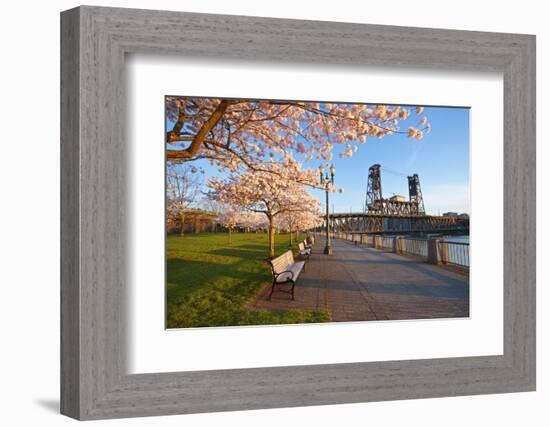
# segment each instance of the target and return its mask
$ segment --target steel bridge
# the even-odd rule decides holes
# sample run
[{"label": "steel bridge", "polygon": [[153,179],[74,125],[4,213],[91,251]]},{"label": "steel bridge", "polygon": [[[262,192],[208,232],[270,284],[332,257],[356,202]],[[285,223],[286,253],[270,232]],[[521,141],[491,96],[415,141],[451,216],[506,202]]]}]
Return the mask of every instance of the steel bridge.
[{"label": "steel bridge", "polygon": [[407,176],[408,182],[409,200],[405,200],[404,196],[395,196],[388,198],[384,198],[382,193],[381,164],[374,164],[369,169],[365,205],[365,210],[372,214],[377,214],[389,216],[411,217],[416,216],[424,216],[425,212],[424,203],[418,173],[411,176]]},{"label": "steel bridge", "polygon": [[[369,169],[364,212],[356,213],[335,213],[329,214],[330,230],[335,233],[380,234],[428,233],[469,234],[469,218],[462,216],[436,216],[426,215],[418,173],[408,176],[400,173],[396,174],[406,176],[408,181],[409,199],[405,200],[404,196],[395,196],[388,198],[383,198],[381,169],[381,164],[374,164]],[[319,231],[326,229],[326,216],[323,226],[318,228]]]},{"label": "steel bridge", "polygon": [[[368,213],[334,213],[329,215],[331,232],[336,232],[367,234],[389,234],[412,233],[432,233],[467,234],[469,231],[469,219],[460,217],[438,216],[432,216],[428,215],[420,216],[392,216]],[[322,228],[321,231],[326,225],[326,221]]]}]

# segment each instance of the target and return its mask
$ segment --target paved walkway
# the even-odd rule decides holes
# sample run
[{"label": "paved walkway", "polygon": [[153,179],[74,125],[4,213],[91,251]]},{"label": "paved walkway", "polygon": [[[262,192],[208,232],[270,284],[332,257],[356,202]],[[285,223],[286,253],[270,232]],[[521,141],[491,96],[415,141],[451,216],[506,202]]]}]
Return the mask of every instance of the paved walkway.
[{"label": "paved walkway", "polygon": [[469,275],[382,250],[358,246],[346,241],[333,240],[333,257],[322,254],[324,239],[318,238],[310,259],[295,288],[295,301],[290,300],[290,295],[282,292],[275,292],[270,302],[267,298],[272,285],[266,285],[249,305],[249,309],[290,309],[295,308],[311,310],[328,309],[333,321],[351,321],[465,317],[469,317]]}]

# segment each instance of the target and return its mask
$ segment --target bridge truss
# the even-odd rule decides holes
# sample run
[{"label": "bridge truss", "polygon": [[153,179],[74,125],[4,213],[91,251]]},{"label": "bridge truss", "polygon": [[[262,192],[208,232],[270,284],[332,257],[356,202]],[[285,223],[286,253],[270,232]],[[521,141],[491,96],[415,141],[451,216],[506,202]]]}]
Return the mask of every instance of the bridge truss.
[{"label": "bridge truss", "polygon": [[372,214],[403,217],[412,216],[421,216],[425,215],[424,203],[418,173],[407,177],[408,181],[409,199],[408,201],[398,197],[384,198],[382,194],[381,164],[374,164],[369,169],[365,205],[365,211]]},{"label": "bridge truss", "polygon": [[[403,196],[396,196],[389,198],[384,198],[382,193],[381,164],[374,164],[369,169],[365,205],[365,212],[359,213],[334,213],[329,215],[330,221],[330,228],[333,232],[369,234],[434,233],[464,234],[469,232],[469,218],[454,216],[436,216],[426,215],[418,173],[410,176],[395,172],[391,172],[407,177],[408,185],[409,199],[405,200]],[[324,225],[319,231],[326,228],[326,218]]]},{"label": "bridge truss", "polygon": [[469,219],[457,217],[435,216],[426,215],[422,216],[413,215],[400,217],[368,213],[336,213],[329,216],[331,223],[331,231],[336,232],[373,234],[377,233],[386,234],[413,233],[467,233],[469,230]]}]

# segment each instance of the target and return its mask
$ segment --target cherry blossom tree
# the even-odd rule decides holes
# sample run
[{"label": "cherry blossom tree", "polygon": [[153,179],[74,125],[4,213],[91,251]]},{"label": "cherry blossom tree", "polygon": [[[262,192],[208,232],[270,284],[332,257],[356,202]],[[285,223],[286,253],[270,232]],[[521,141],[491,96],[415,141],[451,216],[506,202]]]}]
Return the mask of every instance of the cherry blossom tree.
[{"label": "cherry blossom tree", "polygon": [[[166,100],[166,117],[169,128],[166,135],[168,161],[179,162],[201,159],[206,159],[221,168],[236,172],[241,168],[274,174],[279,171],[269,166],[273,161],[282,164],[287,168],[293,168],[298,161],[316,159],[322,161],[331,161],[334,147],[339,147],[339,157],[351,157],[360,144],[364,144],[368,138],[380,138],[397,133],[402,133],[419,141],[430,128],[426,118],[423,114],[423,107],[411,107],[359,104],[207,98],[199,98],[168,96]],[[399,125],[415,111],[418,116],[417,124],[403,131]],[[290,174],[287,178],[309,184],[300,173],[295,176]],[[301,158],[294,159],[292,152]]]},{"label": "cherry blossom tree", "polygon": [[278,164],[268,164],[270,170],[265,172],[248,172],[241,175],[232,175],[225,179],[213,179],[209,181],[210,191],[209,195],[218,202],[265,215],[268,223],[269,258],[275,257],[274,245],[275,221],[278,215],[287,212],[314,211],[319,209],[319,202],[306,191],[303,185],[289,179],[288,174],[284,167]]},{"label": "cherry blossom tree", "polygon": [[278,216],[276,222],[278,229],[283,229],[289,232],[289,245],[293,245],[293,233],[304,232],[321,225],[323,221],[318,205],[307,209],[296,211],[287,211]]},{"label": "cherry blossom tree", "polygon": [[222,224],[228,231],[229,235],[229,243],[231,243],[231,236],[234,229],[239,226],[248,229],[254,227],[259,227],[265,225],[265,217],[258,213],[245,210],[242,208],[230,206],[225,206],[223,212],[218,215],[218,222]]},{"label": "cherry blossom tree", "polygon": [[238,218],[238,225],[244,228],[249,231],[252,228],[267,228],[267,222],[265,216],[260,213],[248,211],[244,210],[246,211],[241,212]]},{"label": "cherry blossom tree", "polygon": [[198,171],[194,166],[169,163],[167,167],[166,190],[167,194],[166,207],[166,219],[168,232],[179,228],[182,237],[184,234],[186,213],[196,204],[202,183],[202,179]]},{"label": "cherry blossom tree", "polygon": [[232,241],[232,231],[236,226],[238,222],[238,215],[241,213],[235,209],[231,207],[226,207],[222,213],[218,215],[218,220],[228,231],[229,241],[230,245]]}]

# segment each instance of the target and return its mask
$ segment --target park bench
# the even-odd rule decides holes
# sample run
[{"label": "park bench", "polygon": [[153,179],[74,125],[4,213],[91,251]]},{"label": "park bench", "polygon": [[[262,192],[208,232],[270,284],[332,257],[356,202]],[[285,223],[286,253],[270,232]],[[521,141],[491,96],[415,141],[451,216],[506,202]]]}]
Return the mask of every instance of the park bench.
[{"label": "park bench", "polygon": [[286,284],[292,284],[290,291],[279,289],[282,292],[290,293],[292,296],[292,300],[294,300],[294,288],[297,280],[304,267],[305,263],[304,261],[295,261],[291,249],[281,255],[269,261],[272,271],[273,279],[271,291],[269,297],[270,300],[276,286]]},{"label": "park bench", "polygon": [[300,254],[302,258],[309,259],[309,258],[311,254],[311,247],[307,247],[304,239],[304,242],[299,243],[298,247],[299,251]]}]

